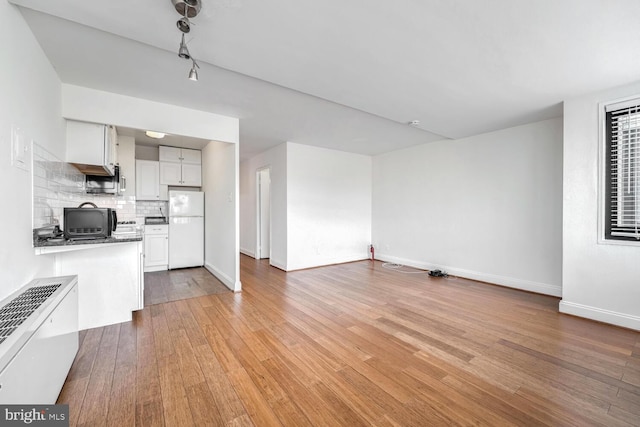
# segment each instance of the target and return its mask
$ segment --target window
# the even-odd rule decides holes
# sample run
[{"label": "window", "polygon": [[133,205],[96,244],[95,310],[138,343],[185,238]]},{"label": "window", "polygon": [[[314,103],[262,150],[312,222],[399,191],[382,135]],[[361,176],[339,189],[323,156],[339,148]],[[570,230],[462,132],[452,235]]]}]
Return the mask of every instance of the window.
[{"label": "window", "polygon": [[640,98],[629,102],[612,104],[605,106],[605,200],[604,206],[605,220],[604,228],[605,232],[605,239],[640,241]]}]

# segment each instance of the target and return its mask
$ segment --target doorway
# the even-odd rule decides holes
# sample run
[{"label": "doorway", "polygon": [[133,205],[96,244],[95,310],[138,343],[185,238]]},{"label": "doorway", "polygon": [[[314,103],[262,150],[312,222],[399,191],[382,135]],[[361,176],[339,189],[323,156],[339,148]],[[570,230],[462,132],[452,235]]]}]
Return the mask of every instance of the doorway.
[{"label": "doorway", "polygon": [[256,252],[256,259],[261,259],[270,258],[271,247],[270,243],[271,239],[270,202],[270,167],[258,169],[256,173],[257,199],[257,229]]}]

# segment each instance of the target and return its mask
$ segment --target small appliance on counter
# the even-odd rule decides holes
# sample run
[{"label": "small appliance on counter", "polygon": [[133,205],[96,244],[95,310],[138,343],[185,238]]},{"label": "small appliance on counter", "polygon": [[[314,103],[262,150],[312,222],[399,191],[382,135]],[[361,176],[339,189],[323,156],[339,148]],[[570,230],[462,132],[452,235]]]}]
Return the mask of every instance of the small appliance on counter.
[{"label": "small appliance on counter", "polygon": [[[86,202],[78,206],[78,208],[64,208],[64,237],[71,240],[90,239],[106,238],[111,236],[112,232],[116,230],[117,224],[117,219],[116,210],[109,208],[98,208],[94,203]],[[84,206],[91,206],[87,208]]]},{"label": "small appliance on counter", "polygon": [[57,224],[55,225],[50,225],[40,228],[33,230],[33,234],[34,242],[65,242],[63,232]]}]

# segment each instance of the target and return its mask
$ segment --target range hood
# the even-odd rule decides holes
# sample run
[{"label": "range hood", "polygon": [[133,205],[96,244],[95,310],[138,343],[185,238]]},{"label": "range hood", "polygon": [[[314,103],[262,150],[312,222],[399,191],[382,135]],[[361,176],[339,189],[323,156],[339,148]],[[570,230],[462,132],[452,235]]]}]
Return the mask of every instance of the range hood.
[{"label": "range hood", "polygon": [[80,172],[86,175],[97,176],[115,176],[106,166],[100,165],[93,165],[78,163],[69,163],[72,165]]}]

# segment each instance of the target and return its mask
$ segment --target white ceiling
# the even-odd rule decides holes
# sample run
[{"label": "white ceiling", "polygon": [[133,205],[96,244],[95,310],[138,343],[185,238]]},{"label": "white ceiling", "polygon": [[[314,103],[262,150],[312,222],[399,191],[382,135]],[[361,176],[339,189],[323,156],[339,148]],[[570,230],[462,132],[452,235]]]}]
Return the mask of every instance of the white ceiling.
[{"label": "white ceiling", "polygon": [[[174,24],[179,17],[170,0],[102,0],[10,0],[23,8],[22,13],[63,82],[184,106],[240,118],[240,155],[244,159],[286,140],[372,155],[445,138],[458,138],[562,115],[561,101],[585,93],[636,81],[640,75],[640,56],[632,51],[640,38],[640,0],[404,0],[390,1],[286,0],[205,0],[188,38],[190,51],[201,65],[198,83],[187,80],[190,62],[177,57],[180,33]],[[410,120],[420,120],[419,129],[406,125]]]}]

